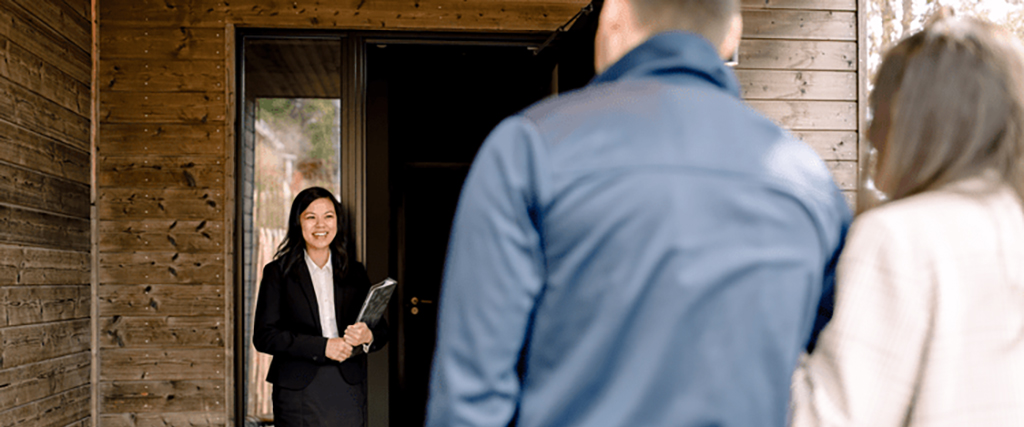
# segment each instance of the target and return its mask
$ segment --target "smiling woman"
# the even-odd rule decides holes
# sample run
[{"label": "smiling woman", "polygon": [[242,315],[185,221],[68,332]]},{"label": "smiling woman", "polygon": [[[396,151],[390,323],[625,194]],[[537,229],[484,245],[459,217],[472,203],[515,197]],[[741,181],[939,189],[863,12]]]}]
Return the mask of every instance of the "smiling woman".
[{"label": "smiling woman", "polygon": [[387,339],[387,324],[382,321],[372,327],[355,322],[360,305],[370,286],[364,267],[352,256],[350,233],[344,209],[331,192],[321,187],[311,187],[300,192],[291,205],[287,233],[274,258],[263,270],[254,320],[253,344],[258,351],[272,355],[273,359],[266,380],[274,385],[272,399],[275,426],[309,425],[314,426],[364,426],[366,417],[366,355],[352,351],[359,346],[365,353],[381,348]]}]

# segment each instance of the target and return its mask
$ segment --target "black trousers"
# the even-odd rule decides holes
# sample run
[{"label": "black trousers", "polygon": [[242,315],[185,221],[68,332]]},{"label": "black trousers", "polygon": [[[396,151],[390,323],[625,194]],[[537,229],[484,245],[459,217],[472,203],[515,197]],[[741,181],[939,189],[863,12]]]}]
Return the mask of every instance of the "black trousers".
[{"label": "black trousers", "polygon": [[312,382],[304,390],[291,390],[274,386],[272,394],[275,427],[364,427],[366,420],[366,409],[367,405],[365,381],[357,385],[348,384],[342,377],[340,371],[336,365],[321,366]]}]

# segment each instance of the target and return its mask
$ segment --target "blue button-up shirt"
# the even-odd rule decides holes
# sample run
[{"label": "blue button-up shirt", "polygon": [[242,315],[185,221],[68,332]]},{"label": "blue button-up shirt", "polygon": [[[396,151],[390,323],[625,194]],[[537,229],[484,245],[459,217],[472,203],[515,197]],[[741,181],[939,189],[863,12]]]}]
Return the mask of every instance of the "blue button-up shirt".
[{"label": "blue button-up shirt", "polygon": [[431,381],[427,426],[506,426],[513,418],[519,426],[782,426],[785,422],[791,373],[810,336],[822,291],[850,220],[849,210],[823,162],[813,151],[742,102],[736,78],[707,41],[690,33],[672,32],[658,35],[636,48],[582,90],[539,103],[501,123],[484,142],[466,180],[453,227],[442,289],[437,347]]}]

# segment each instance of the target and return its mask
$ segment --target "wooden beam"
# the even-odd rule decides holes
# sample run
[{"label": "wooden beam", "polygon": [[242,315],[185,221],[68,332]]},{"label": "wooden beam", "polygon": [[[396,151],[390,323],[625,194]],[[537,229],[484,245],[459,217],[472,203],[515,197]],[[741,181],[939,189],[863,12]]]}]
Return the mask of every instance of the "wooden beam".
[{"label": "wooden beam", "polygon": [[0,243],[34,245],[48,248],[81,251],[89,251],[89,220],[54,214],[4,205],[0,205]]},{"label": "wooden beam", "polygon": [[855,72],[809,71],[766,70],[736,70],[736,75],[741,84],[741,94],[744,99],[775,100],[787,99],[802,100],[840,100],[855,101],[857,97],[857,76]]},{"label": "wooden beam", "polygon": [[102,382],[101,387],[103,398],[102,407],[104,413],[146,413],[169,412],[224,412],[225,403],[223,399],[223,380],[183,380],[181,381],[124,381]]},{"label": "wooden beam", "polygon": [[0,199],[7,203],[84,219],[89,219],[88,185],[44,174],[28,169],[11,166],[0,161]]},{"label": "wooden beam", "polygon": [[223,282],[224,258],[218,255],[180,253],[135,252],[131,253],[100,253],[100,280],[102,285],[119,284],[144,284],[151,283],[174,284],[214,284]]},{"label": "wooden beam", "polygon": [[102,381],[153,380],[185,380],[201,378],[220,378],[224,376],[225,354],[223,348],[196,348],[126,349],[105,348],[101,352],[102,367]]},{"label": "wooden beam", "polygon": [[105,285],[99,291],[99,303],[101,312],[105,315],[118,316],[206,316],[224,313],[224,287],[221,283],[213,285]]},{"label": "wooden beam", "polygon": [[220,317],[135,317],[119,316],[107,317],[105,312],[100,327],[101,336],[99,344],[101,348],[147,348],[154,349],[184,347],[224,347],[225,330]]},{"label": "wooden beam", "polygon": [[41,28],[34,22],[26,21],[15,5],[3,1],[0,5],[0,34],[8,39],[38,56],[48,63],[71,76],[79,82],[86,83],[91,82],[90,63],[90,56],[88,50],[84,50],[61,38],[55,38],[52,33]]},{"label": "wooden beam", "polygon": [[81,422],[89,417],[89,386],[81,386],[37,401],[0,412],[0,427],[8,427],[29,425],[38,426],[65,426],[72,427],[81,426]]},{"label": "wooden beam", "polygon": [[[132,22],[132,26],[124,26],[112,25],[112,21],[101,19],[100,42],[102,48],[100,54],[102,61],[113,59],[161,60],[218,60],[224,58],[223,43],[223,28],[196,28],[188,26],[159,27],[147,26],[138,27],[139,22],[136,16]],[[119,8],[129,9],[131,2],[118,3]],[[150,16],[158,17],[162,15],[158,13]]]},{"label": "wooden beam", "polygon": [[744,26],[743,27],[743,38],[793,39],[816,40],[857,41],[856,13],[846,12],[816,11],[768,10],[748,10],[743,11]]},{"label": "wooden beam", "polygon": [[89,118],[78,114],[59,105],[50,100],[28,90],[4,77],[0,77],[0,119],[13,123],[33,132],[53,138],[83,150],[88,150],[89,132]]},{"label": "wooden beam", "polygon": [[223,220],[224,192],[219,189],[138,189],[106,188],[99,191],[99,215],[101,220],[173,219],[186,220]]},{"label": "wooden beam", "polygon": [[223,123],[192,124],[151,124],[129,123],[121,124],[105,123],[101,126],[103,131],[97,149],[98,155],[138,155],[223,156],[225,152],[225,136]]},{"label": "wooden beam", "polygon": [[857,67],[856,55],[857,42],[780,40],[774,39],[743,39],[739,48],[739,63],[736,70],[753,69],[766,69],[856,71]]},{"label": "wooden beam", "polygon": [[224,167],[221,157],[210,156],[156,157],[149,156],[145,157],[134,156],[128,157],[119,156],[101,158],[97,179],[99,186],[104,188],[130,186],[137,188],[222,188],[224,184]]},{"label": "wooden beam", "polygon": [[130,221],[102,221],[99,225],[99,242],[100,250],[105,253],[128,253],[137,251],[143,248],[148,251],[199,253],[215,254],[224,252],[222,243],[225,238],[224,224],[220,221],[198,221],[152,220]]},{"label": "wooden beam", "polygon": [[68,355],[88,351],[90,347],[89,319],[77,319],[41,324],[0,328],[0,358],[0,369],[35,363]]},{"label": "wooden beam", "polygon": [[58,321],[89,318],[90,313],[91,292],[88,285],[70,285],[66,286],[32,286],[0,287],[0,313],[3,317],[0,326],[17,326]]},{"label": "wooden beam", "polygon": [[90,163],[88,151],[72,145],[29,131],[6,120],[0,120],[0,150],[3,154],[4,161],[83,184],[88,184],[90,179],[89,171]]},{"label": "wooden beam", "polygon": [[66,356],[20,366],[8,369],[0,370],[0,384],[4,385],[0,390],[0,408],[11,408],[29,403],[33,401],[89,384],[90,380],[90,356],[88,352],[80,352]]},{"label": "wooden beam", "polygon": [[75,252],[19,246],[10,246],[0,245],[0,284],[9,285],[52,285],[85,284],[89,283],[89,253],[82,251]]},{"label": "wooden beam", "polygon": [[211,92],[225,89],[223,61],[213,60],[197,60],[185,61],[179,60],[111,59],[103,62],[100,80],[105,90],[113,91],[142,92]]},{"label": "wooden beam", "polygon": [[114,92],[106,91],[101,93],[100,120],[104,123],[204,123],[225,121],[226,102],[222,92],[197,93],[193,92]]}]

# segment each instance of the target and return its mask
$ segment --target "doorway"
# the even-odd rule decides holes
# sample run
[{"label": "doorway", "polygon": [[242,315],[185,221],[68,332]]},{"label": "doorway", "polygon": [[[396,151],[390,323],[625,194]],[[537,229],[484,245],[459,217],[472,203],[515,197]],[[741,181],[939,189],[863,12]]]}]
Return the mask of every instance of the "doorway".
[{"label": "doorway", "polygon": [[555,62],[551,56],[536,55],[523,46],[388,44],[379,43],[367,47],[368,80],[368,145],[387,145],[388,167],[392,274],[400,283],[391,312],[394,338],[391,342],[391,426],[423,425],[431,363],[436,335],[437,305],[450,229],[461,189],[475,154],[491,130],[504,118],[553,93]]}]

